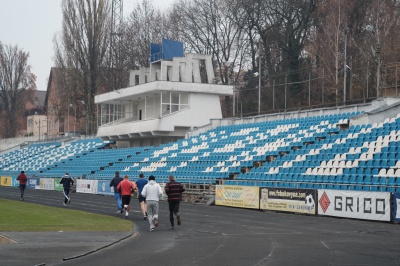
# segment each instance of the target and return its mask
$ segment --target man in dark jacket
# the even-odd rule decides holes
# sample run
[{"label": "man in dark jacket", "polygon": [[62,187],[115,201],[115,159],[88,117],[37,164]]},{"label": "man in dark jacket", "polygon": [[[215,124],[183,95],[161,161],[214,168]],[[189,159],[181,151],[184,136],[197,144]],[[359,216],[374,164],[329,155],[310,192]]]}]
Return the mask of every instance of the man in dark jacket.
[{"label": "man in dark jacket", "polygon": [[73,178],[69,176],[69,174],[68,172],[61,178],[60,183],[61,184],[63,184],[63,188],[64,200],[63,204],[65,207],[68,202],[69,204],[71,200],[69,196],[70,189],[74,182]]},{"label": "man in dark jacket", "polygon": [[114,196],[116,200],[118,210],[117,213],[123,213],[123,210],[121,198],[121,194],[117,189],[117,188],[119,184],[123,179],[124,178],[120,177],[119,171],[116,171],[115,173],[115,177],[111,180],[109,186],[114,188]]},{"label": "man in dark jacket", "polygon": [[181,226],[181,217],[179,212],[179,208],[180,202],[182,199],[182,194],[185,190],[181,183],[175,181],[174,175],[170,175],[169,177],[169,181],[166,185],[165,187],[165,191],[168,196],[169,210],[170,214],[169,216],[172,230],[174,227],[174,214],[177,218],[177,224]]}]

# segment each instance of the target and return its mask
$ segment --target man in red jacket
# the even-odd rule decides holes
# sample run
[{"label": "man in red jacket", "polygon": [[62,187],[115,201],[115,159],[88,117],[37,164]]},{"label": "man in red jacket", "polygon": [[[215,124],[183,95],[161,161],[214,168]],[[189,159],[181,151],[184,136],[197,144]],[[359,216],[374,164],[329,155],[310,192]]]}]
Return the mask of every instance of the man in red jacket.
[{"label": "man in red jacket", "polygon": [[26,187],[27,179],[28,179],[25,173],[23,172],[25,171],[20,171],[22,172],[18,175],[17,180],[18,180],[20,185],[19,185],[21,196],[21,200],[24,200],[24,191]]},{"label": "man in red jacket", "polygon": [[182,194],[185,190],[181,183],[175,181],[174,175],[170,175],[169,177],[169,181],[166,185],[165,187],[165,191],[168,196],[169,212],[169,216],[171,225],[171,229],[174,229],[174,215],[176,216],[178,225],[181,225],[181,217],[179,212],[179,208],[180,202],[182,199]]},{"label": "man in red jacket", "polygon": [[117,192],[118,190],[121,194],[122,202],[122,206],[125,210],[125,218],[127,218],[129,214],[131,195],[136,189],[136,187],[135,183],[130,181],[127,174],[124,176],[124,180],[119,183],[117,187]]}]

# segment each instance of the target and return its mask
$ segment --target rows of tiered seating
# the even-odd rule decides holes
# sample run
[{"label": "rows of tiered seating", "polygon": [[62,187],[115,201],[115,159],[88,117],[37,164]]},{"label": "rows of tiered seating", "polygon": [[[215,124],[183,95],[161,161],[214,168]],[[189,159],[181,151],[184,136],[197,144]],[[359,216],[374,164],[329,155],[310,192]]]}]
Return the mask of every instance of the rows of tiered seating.
[{"label": "rows of tiered seating", "polygon": [[28,170],[33,172],[38,171],[42,169],[46,169],[54,161],[56,161],[60,154],[52,154],[53,150],[61,146],[61,142],[53,142],[55,143],[36,144],[32,144],[27,147],[12,151],[0,157],[0,173],[3,173],[5,175],[9,174],[11,175],[16,174],[18,175],[20,171],[24,170]]},{"label": "rows of tiered seating", "polygon": [[[25,170],[29,173],[46,177],[62,176],[67,170],[74,176],[84,176],[91,179],[112,179],[116,170],[128,175],[133,179],[141,173],[155,175],[160,183],[167,181],[168,175],[173,174],[182,183],[216,184],[223,180],[225,184],[297,188],[315,188],[364,190],[400,192],[400,115],[395,118],[387,119],[382,123],[370,125],[351,125],[350,118],[361,113],[346,113],[341,114],[289,119],[273,121],[222,126],[193,137],[155,147],[140,147],[120,149],[103,149],[107,143],[100,140],[78,141],[65,146],[53,145],[33,146],[3,156],[0,160],[1,174],[5,172]],[[28,158],[25,154],[35,155]]]},{"label": "rows of tiered seating", "polygon": [[[215,184],[218,179],[231,179],[247,181],[268,181],[268,175],[279,175],[272,172],[268,174],[271,169],[278,169],[283,166],[284,161],[292,157],[293,159],[314,145],[321,145],[325,142],[336,141],[331,135],[340,133],[338,124],[348,124],[348,117],[357,113],[308,118],[290,119],[279,121],[223,126],[191,138],[160,146],[156,149],[150,149],[145,153],[140,154],[131,158],[132,164],[122,170],[134,176],[142,172],[158,176],[165,180],[170,173],[183,182]],[[294,171],[295,167],[285,165],[285,171]],[[256,184],[256,182],[240,182],[240,184]],[[238,180],[230,183],[239,184]],[[274,182],[275,186],[280,184]]]},{"label": "rows of tiered seating", "polygon": [[[343,130],[324,139],[315,139],[314,143],[302,147],[294,152],[278,157],[273,161],[243,174],[239,175],[239,179],[246,180],[252,184],[254,180],[262,181],[261,185],[277,187],[342,189],[384,191],[400,191],[400,145],[400,115],[396,118],[387,119],[384,123],[360,126],[352,126],[347,130]],[[231,184],[238,183],[231,180]]]},{"label": "rows of tiered seating", "polygon": [[59,142],[54,143],[38,144],[33,144],[21,149],[5,154],[0,157],[0,175],[18,175],[20,171],[24,170],[29,176],[52,177],[61,177],[67,172],[75,176],[79,176],[86,174],[91,165],[86,165],[83,167],[76,163],[78,158],[96,150],[105,147],[108,143],[96,138],[97,139],[80,140],[64,145]]}]

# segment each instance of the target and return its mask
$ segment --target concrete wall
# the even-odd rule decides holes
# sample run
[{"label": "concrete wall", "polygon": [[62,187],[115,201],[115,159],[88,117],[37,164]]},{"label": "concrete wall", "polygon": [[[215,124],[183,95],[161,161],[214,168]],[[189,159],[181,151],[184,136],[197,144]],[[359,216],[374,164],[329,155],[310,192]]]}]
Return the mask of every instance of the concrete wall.
[{"label": "concrete wall", "polygon": [[195,129],[187,134],[187,137],[194,136],[200,134],[217,127],[222,126],[238,124],[251,123],[297,118],[328,115],[340,113],[365,112],[364,114],[357,116],[351,118],[351,125],[381,123],[387,118],[392,118],[397,116],[400,112],[400,98],[380,98],[370,103],[367,103],[355,105],[334,107],[300,111],[293,112],[279,113],[266,115],[241,118],[212,119],[209,123],[200,128]]}]

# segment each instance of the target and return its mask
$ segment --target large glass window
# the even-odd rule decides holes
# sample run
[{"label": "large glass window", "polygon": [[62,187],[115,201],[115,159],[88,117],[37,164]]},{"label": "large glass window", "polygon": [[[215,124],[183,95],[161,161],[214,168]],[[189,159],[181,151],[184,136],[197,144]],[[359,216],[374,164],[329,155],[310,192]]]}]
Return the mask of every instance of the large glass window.
[{"label": "large glass window", "polygon": [[101,124],[106,124],[111,122],[129,117],[129,115],[127,114],[125,105],[119,104],[105,104],[101,106]]},{"label": "large glass window", "polygon": [[145,107],[146,107],[145,112],[145,119],[149,119],[158,117],[157,116],[156,109],[156,96],[146,96]]},{"label": "large glass window", "polygon": [[189,107],[189,94],[184,92],[163,92],[162,95],[162,116],[164,116],[181,110],[185,109]]}]

